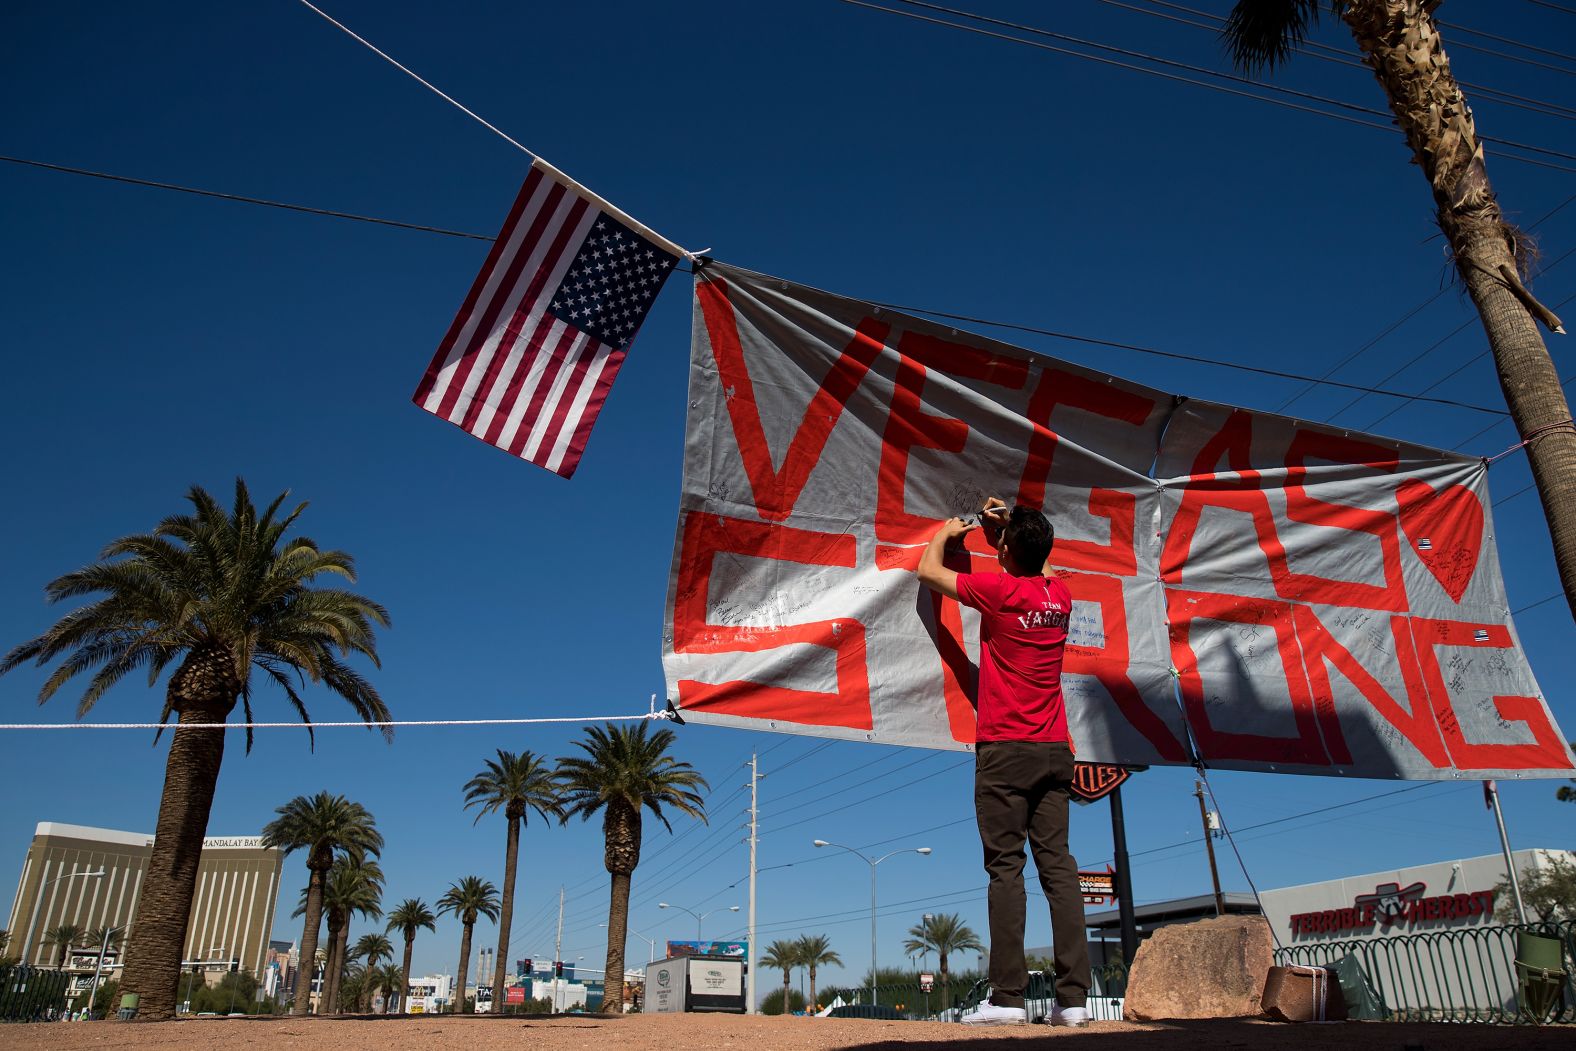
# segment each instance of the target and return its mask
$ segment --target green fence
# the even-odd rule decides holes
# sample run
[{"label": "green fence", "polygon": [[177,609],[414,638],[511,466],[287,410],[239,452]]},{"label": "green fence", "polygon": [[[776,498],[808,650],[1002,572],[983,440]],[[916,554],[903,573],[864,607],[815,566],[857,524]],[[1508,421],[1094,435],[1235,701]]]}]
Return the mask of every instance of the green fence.
[{"label": "green fence", "polygon": [[[1279,964],[1328,965],[1348,955],[1355,956],[1382,1000],[1384,1013],[1389,1020],[1503,1023],[1530,1023],[1536,1021],[1576,1021],[1576,989],[1572,985],[1573,961],[1576,957],[1576,921],[1552,924],[1494,926],[1292,946],[1278,950],[1274,956]],[[1517,934],[1523,932],[1559,939],[1565,980],[1548,1015],[1536,1020],[1526,1011],[1521,995],[1521,977],[1516,966]]]},{"label": "green fence", "polygon": [[0,1021],[9,1022],[46,1021],[63,1009],[66,991],[70,978],[65,972],[18,964],[0,967]]}]

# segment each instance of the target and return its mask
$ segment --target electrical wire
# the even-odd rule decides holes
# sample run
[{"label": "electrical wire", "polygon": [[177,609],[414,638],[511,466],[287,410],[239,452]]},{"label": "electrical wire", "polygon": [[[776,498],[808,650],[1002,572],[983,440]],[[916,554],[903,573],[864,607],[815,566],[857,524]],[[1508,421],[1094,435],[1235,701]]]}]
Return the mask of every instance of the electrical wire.
[{"label": "electrical wire", "polygon": [[0,155],[0,161],[8,163],[143,187],[160,189],[203,197],[262,206],[318,216],[335,218],[453,237],[492,242],[496,239],[490,236],[385,218],[209,190],[165,182],[144,179],[5,155]]},{"label": "electrical wire", "polygon": [[1576,15],[1576,8],[1569,7],[1558,3],[1550,2],[1550,0],[1528,0],[1526,2],[1542,7],[1568,14]]},{"label": "electrical wire", "polygon": [[1576,61],[1576,55],[1543,48],[1521,41],[1465,26],[1452,22],[1447,22],[1436,19],[1435,24],[1453,31],[1476,36],[1522,48],[1532,52],[1567,61]]},{"label": "electrical wire", "polygon": [[[1111,58],[1095,55],[984,28],[951,21],[918,12],[889,7],[866,0],[837,0],[839,3],[987,37],[1145,74],[1317,115],[1394,134],[1393,124],[1383,124],[1234,87],[1199,80]],[[1009,23],[914,0],[892,0],[993,24],[1001,24],[1026,32],[1060,38],[1058,34],[1015,23]],[[1479,135],[1482,141],[1576,160],[1576,155]],[[1503,152],[1500,157],[1575,174],[1576,168]],[[1291,91],[1210,70],[1210,75],[1229,80],[1241,80],[1265,90]],[[1362,108],[1321,96],[1314,96],[1324,103],[1344,108]],[[1155,56],[1141,53],[1145,61],[1165,64],[1171,61]]]}]

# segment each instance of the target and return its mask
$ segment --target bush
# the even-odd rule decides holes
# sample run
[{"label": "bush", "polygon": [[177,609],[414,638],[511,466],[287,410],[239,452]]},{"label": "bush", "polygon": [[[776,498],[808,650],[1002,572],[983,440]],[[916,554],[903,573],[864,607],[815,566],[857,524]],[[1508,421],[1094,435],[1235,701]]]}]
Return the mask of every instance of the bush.
[{"label": "bush", "polygon": [[[767,1015],[779,1015],[784,1013],[783,1003],[784,999],[783,989],[779,986],[762,1000],[760,1008],[761,1013]],[[788,999],[788,1010],[791,1013],[805,1010],[805,997],[796,990],[791,990]]]}]

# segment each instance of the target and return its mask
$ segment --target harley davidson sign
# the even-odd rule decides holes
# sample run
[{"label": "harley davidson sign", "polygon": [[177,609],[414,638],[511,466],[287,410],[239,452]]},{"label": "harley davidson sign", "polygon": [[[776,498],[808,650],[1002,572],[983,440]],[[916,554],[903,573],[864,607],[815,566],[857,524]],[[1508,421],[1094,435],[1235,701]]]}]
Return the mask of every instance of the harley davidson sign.
[{"label": "harley davidson sign", "polygon": [[1394,882],[1378,885],[1373,893],[1355,896],[1352,907],[1295,914],[1288,919],[1293,935],[1373,933],[1376,923],[1386,929],[1399,924],[1417,925],[1444,921],[1471,920],[1493,915],[1495,890],[1426,896],[1426,883],[1417,881],[1404,888]]},{"label": "harley davidson sign", "polygon": [[1075,801],[1082,803],[1091,803],[1105,797],[1127,780],[1131,773],[1127,768],[1116,765],[1080,762],[1076,763],[1072,786],[1072,795]]}]

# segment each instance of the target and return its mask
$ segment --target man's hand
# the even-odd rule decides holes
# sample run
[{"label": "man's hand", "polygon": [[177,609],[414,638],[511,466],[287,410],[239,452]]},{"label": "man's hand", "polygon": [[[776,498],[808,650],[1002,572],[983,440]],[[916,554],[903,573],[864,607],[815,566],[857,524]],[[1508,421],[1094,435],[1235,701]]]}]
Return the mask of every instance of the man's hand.
[{"label": "man's hand", "polygon": [[958,573],[946,567],[943,562],[946,545],[980,526],[958,518],[952,518],[942,523],[933,535],[921,557],[918,569],[919,580],[926,586],[950,598],[958,598],[956,583]]},{"label": "man's hand", "polygon": [[1010,510],[1000,498],[992,496],[987,498],[983,504],[980,516],[984,539],[992,549],[998,549],[1002,530],[1010,519]]}]

